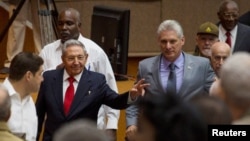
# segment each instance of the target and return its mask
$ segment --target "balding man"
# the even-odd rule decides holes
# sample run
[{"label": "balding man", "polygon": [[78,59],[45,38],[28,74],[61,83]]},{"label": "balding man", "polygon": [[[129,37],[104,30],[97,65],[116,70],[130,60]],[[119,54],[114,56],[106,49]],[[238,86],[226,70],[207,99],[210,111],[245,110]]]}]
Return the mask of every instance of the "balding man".
[{"label": "balding man", "polygon": [[214,70],[214,71],[218,78],[219,77],[219,73],[220,69],[224,62],[226,58],[228,58],[230,55],[230,48],[228,44],[224,42],[217,42],[213,44],[211,48],[211,65]]},{"label": "balding man", "polygon": [[211,65],[216,75],[215,81],[212,85],[210,89],[209,94],[213,96],[218,96],[222,99],[224,99],[223,93],[221,89],[218,85],[220,83],[219,76],[219,72],[224,62],[230,55],[231,54],[230,47],[227,43],[223,42],[215,42],[211,47],[211,58],[210,56]]},{"label": "balding man", "polygon": [[1,84],[0,85],[0,137],[1,141],[22,141],[21,139],[12,134],[11,133],[7,125],[7,122],[10,116],[11,112],[11,102],[10,97],[6,88]]}]

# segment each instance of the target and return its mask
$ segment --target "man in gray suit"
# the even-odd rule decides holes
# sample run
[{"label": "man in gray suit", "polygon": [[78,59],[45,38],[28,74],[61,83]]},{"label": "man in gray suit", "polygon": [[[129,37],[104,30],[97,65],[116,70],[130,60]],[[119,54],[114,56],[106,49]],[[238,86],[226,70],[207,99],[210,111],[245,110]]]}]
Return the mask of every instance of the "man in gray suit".
[{"label": "man in gray suit", "polygon": [[[154,95],[165,94],[173,93],[179,96],[185,100],[189,100],[194,96],[200,94],[208,94],[210,87],[214,80],[215,75],[207,58],[195,56],[186,53],[181,50],[185,42],[185,39],[181,25],[177,21],[173,20],[167,20],[162,22],[158,28],[157,35],[158,33],[158,43],[160,47],[161,51],[160,55],[142,60],[139,64],[137,79],[144,78],[147,83],[150,83],[150,86],[145,89],[145,96],[152,94]],[[126,116],[127,124],[126,137],[129,141],[133,141],[134,134],[137,130],[137,121],[138,109],[135,104],[126,109]],[[172,81],[172,75],[175,79],[174,88],[171,92],[167,92],[169,87],[174,82],[168,81],[171,79]],[[174,71],[170,69],[169,65],[174,66]],[[175,73],[173,76],[171,73]]]},{"label": "man in gray suit", "polygon": [[218,26],[219,28],[219,40],[225,42],[227,42],[227,37],[226,33],[228,33],[230,37],[231,51],[233,53],[239,51],[243,51],[250,52],[250,39],[249,41],[250,33],[250,27],[246,25],[242,24],[238,22],[239,16],[239,10],[238,6],[236,2],[232,0],[223,0],[220,5],[219,7],[219,11],[217,13],[218,17],[220,21]]}]

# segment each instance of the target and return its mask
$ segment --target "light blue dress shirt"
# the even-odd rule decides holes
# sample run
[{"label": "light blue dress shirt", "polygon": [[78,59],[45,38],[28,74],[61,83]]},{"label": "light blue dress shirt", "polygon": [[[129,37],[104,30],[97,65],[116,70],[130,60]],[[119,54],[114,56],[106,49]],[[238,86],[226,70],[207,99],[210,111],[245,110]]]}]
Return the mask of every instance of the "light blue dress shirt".
[{"label": "light blue dress shirt", "polygon": [[[173,62],[175,64],[176,68],[175,67],[176,78],[176,82],[177,82],[176,86],[177,90],[176,89],[177,93],[178,93],[182,84],[183,77],[184,71],[184,57],[182,52],[179,57]],[[159,72],[160,76],[159,75],[162,86],[164,89],[165,91],[167,88],[167,84],[170,71],[169,67],[168,67],[172,62],[169,61],[164,58],[164,56],[162,56],[161,59]]]}]

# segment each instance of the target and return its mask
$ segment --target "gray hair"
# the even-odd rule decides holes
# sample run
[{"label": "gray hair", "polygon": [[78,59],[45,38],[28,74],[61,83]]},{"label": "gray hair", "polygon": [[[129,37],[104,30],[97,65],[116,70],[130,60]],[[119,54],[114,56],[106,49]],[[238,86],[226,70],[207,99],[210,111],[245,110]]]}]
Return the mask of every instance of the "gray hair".
[{"label": "gray hair", "polygon": [[7,89],[4,85],[0,84],[0,121],[6,121],[9,115],[10,115],[11,103],[10,97]]},{"label": "gray hair", "polygon": [[249,106],[250,104],[250,81],[249,83],[250,77],[250,70],[249,72],[250,64],[250,54],[245,52],[237,52],[228,58],[222,66],[220,74],[221,78],[221,85],[224,90],[226,95],[231,102],[240,107],[245,108]]},{"label": "gray hair", "polygon": [[71,40],[67,40],[62,46],[62,54],[64,55],[66,51],[67,48],[73,46],[78,46],[82,48],[85,54],[87,54],[87,51],[84,45],[82,45],[84,44],[79,41],[74,39],[69,39]]},{"label": "gray hair", "polygon": [[79,119],[72,122],[70,122],[64,125],[56,132],[54,136],[53,141],[110,141],[110,139],[103,130],[101,130],[97,129],[96,125],[93,121],[85,119]]},{"label": "gray hair", "polygon": [[179,38],[182,38],[184,36],[182,27],[180,26],[182,25],[178,24],[180,23],[174,20],[166,20],[162,22],[159,26],[157,32],[158,36],[161,32],[168,30],[172,30],[176,32]]}]

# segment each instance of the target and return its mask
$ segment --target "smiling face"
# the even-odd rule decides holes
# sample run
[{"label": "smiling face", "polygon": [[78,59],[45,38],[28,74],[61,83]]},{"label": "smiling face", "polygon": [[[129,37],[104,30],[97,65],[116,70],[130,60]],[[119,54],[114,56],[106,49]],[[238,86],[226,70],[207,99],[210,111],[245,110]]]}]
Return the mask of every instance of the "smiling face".
[{"label": "smiling face", "polygon": [[64,64],[65,69],[70,76],[74,76],[80,74],[83,70],[85,66],[88,56],[84,51],[83,48],[77,45],[71,45],[65,49],[65,51],[62,56],[62,60]]},{"label": "smiling face", "polygon": [[158,43],[164,56],[168,61],[173,62],[179,57],[182,51],[182,46],[183,46],[185,41],[184,37],[178,37],[177,32],[173,30],[165,30],[161,32],[158,37]]},{"label": "smiling face", "polygon": [[239,15],[239,11],[238,6],[235,2],[231,1],[226,3],[225,3],[221,5],[219,12],[217,14],[220,21],[225,30],[230,31],[236,26],[238,21]]},{"label": "smiling face", "polygon": [[79,17],[79,13],[75,10],[71,9],[68,9],[60,13],[58,20],[58,28],[62,44],[63,43],[70,39],[78,39],[80,32],[80,27],[81,25]]}]

